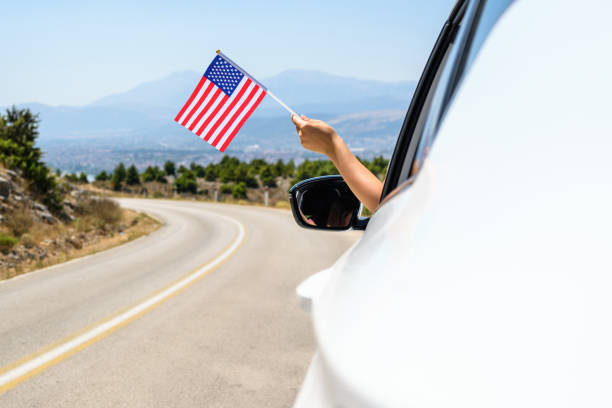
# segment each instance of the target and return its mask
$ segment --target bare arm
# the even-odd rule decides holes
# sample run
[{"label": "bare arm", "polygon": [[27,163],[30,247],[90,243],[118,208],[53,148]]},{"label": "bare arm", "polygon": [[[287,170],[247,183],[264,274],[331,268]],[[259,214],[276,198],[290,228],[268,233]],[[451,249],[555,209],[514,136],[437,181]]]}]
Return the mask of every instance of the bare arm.
[{"label": "bare arm", "polygon": [[319,153],[325,154],[335,165],[350,188],[360,201],[371,211],[375,211],[378,206],[383,186],[382,182],[373,174],[355,157],[335,130],[323,121],[311,119],[304,116],[300,117],[293,115],[292,120],[296,127],[301,143],[307,149]]}]

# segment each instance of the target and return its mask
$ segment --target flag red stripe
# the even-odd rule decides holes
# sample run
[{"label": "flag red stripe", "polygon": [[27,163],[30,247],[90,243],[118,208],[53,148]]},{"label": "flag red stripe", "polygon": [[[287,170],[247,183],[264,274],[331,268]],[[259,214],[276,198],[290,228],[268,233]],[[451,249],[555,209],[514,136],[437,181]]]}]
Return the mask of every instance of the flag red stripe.
[{"label": "flag red stripe", "polygon": [[[188,129],[192,132],[201,119],[206,113],[214,103],[217,99],[220,93],[222,92],[220,88],[216,88],[216,89],[214,93],[208,102],[195,119],[189,127]],[[212,86],[212,81],[211,84]]]},{"label": "flag red stripe", "polygon": [[255,110],[262,100],[266,93],[266,90],[261,90],[263,91],[260,95],[256,101],[251,107],[244,117],[243,117],[219,150],[223,153],[227,147],[232,140],[243,125],[245,121],[249,118],[253,111]]},{"label": "flag red stripe", "polygon": [[174,120],[178,122],[180,118],[184,113],[185,111],[193,101],[193,100],[196,96],[207,79],[204,75],[202,77],[197,86],[186,103],[182,108],[180,112],[177,115]]},{"label": "flag red stripe", "polygon": [[[202,133],[206,127],[210,122],[217,114],[227,101],[228,97],[227,94],[223,94],[221,101],[218,104],[214,110],[210,115],[200,127],[196,133],[200,137]],[[207,109],[211,108],[207,105]],[[220,91],[220,87],[218,90]]]},{"label": "flag red stripe", "polygon": [[182,123],[181,124],[186,127],[187,123],[189,123],[190,119],[195,113],[201,105],[211,91],[214,87],[214,83],[210,82],[203,94],[197,101]]},{"label": "flag red stripe", "polygon": [[239,92],[227,108],[223,113],[213,125],[209,132],[205,135],[204,140],[208,142],[210,138],[219,125],[222,123],[225,118],[242,97],[245,92],[252,82],[252,81],[249,77],[241,88]]},{"label": "flag red stripe", "polygon": [[224,134],[233,123],[238,116],[245,108],[257,92],[259,90],[259,86],[255,85],[253,88],[245,99],[235,112],[230,119],[223,128],[218,134],[215,139],[211,144],[216,147],[218,142],[222,139]]}]

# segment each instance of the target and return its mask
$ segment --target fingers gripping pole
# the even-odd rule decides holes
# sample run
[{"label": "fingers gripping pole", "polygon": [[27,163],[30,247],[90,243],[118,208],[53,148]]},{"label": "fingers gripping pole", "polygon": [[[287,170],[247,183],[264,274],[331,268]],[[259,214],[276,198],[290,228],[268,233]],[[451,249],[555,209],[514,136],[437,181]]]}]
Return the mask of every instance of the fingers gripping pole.
[{"label": "fingers gripping pole", "polygon": [[267,90],[267,94],[273,98],[276,101],[291,114],[294,115],[298,116],[295,112],[277,97],[271,92]]}]

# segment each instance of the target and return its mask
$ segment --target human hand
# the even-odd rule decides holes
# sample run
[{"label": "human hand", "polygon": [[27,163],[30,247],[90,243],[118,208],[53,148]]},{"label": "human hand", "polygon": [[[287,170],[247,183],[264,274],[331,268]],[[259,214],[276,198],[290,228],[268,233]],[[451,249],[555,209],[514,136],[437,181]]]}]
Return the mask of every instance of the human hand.
[{"label": "human hand", "polygon": [[326,123],[320,120],[311,119],[302,114],[301,116],[292,115],[292,120],[295,125],[303,147],[314,152],[324,154],[333,160],[335,154],[336,146],[341,140],[333,128]]}]

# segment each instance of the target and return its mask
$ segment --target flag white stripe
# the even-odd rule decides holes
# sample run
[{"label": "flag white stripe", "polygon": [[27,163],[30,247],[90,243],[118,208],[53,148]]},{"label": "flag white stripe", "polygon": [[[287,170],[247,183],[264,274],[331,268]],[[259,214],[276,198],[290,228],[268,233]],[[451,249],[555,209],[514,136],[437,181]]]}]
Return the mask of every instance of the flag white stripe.
[{"label": "flag white stripe", "polygon": [[241,112],[234,121],[217,144],[213,146],[219,149],[221,148],[229,136],[231,135],[242,119],[249,111],[253,105],[257,101],[259,97],[264,91],[260,86],[259,88],[253,97],[248,101],[247,105],[243,108]]},{"label": "flag white stripe", "polygon": [[211,82],[207,79],[196,96],[193,100],[189,107],[187,108],[181,117],[178,122],[182,125],[185,126],[183,122],[190,112],[200,99],[208,86]]},{"label": "flag white stripe", "polygon": [[214,141],[214,140],[222,130],[235,113],[237,111],[241,108],[242,105],[246,103],[248,97],[251,92],[258,85],[254,82],[252,82],[243,94],[241,98],[227,115],[223,121],[219,124],[211,136],[209,141]]},{"label": "flag white stripe", "polygon": [[244,86],[248,79],[245,75],[241,81],[232,94],[231,98],[228,98],[223,107],[219,110],[214,118],[209,122],[207,126],[201,134],[202,137],[205,137],[215,125],[215,124],[228,108],[232,101],[236,99],[236,97]]},{"label": "flag white stripe", "polygon": [[[226,95],[225,93],[221,91],[208,110],[200,119],[197,125],[193,128],[193,132],[197,134],[198,130],[212,113],[215,109],[223,100]],[[214,94],[218,88],[215,87],[210,93]]]},{"label": "flag white stripe", "polygon": [[213,83],[213,86],[210,91],[206,97],[194,113],[189,120],[184,126],[188,129],[193,123],[201,112],[203,110],[214,95],[216,90],[216,88]]}]

